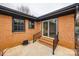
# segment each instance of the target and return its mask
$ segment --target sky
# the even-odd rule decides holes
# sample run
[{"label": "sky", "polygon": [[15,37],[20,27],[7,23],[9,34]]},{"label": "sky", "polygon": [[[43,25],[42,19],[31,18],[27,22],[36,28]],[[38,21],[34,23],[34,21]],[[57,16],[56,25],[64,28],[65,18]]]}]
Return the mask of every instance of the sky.
[{"label": "sky", "polygon": [[67,6],[72,4],[74,3],[0,3],[0,5],[2,5],[16,10],[18,9],[16,8],[22,5],[29,8],[31,16],[32,15],[38,17],[46,14],[54,11]]}]

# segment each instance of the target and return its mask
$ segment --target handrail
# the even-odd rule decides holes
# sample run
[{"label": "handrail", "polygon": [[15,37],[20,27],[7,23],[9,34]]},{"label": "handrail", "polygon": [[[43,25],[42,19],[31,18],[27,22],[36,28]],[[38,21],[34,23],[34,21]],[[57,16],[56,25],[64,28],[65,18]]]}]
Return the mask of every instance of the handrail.
[{"label": "handrail", "polygon": [[4,56],[4,55],[8,49],[7,47],[6,49],[2,50],[1,48],[0,51],[0,56]]},{"label": "handrail", "polygon": [[42,34],[41,35],[41,31],[33,35],[33,43],[39,38],[40,38]]},{"label": "handrail", "polygon": [[55,39],[53,41],[53,56],[55,51],[55,50],[58,44],[59,38],[58,40],[58,35],[59,34],[55,35]]}]

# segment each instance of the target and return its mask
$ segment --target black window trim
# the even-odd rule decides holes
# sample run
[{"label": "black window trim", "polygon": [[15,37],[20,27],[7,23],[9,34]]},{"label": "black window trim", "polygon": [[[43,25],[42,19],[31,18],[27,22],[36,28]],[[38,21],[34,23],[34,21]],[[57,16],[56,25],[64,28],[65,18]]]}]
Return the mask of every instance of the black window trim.
[{"label": "black window trim", "polygon": [[[25,19],[20,17],[12,17],[12,32],[25,32]],[[17,19],[24,20],[24,30],[14,30],[14,19]]]},{"label": "black window trim", "polygon": [[[28,28],[30,29],[34,29],[35,27],[35,22],[30,20],[28,23]],[[33,27],[31,27],[29,26],[30,22],[33,22],[34,23]],[[32,25],[31,24],[31,26],[32,26]]]}]

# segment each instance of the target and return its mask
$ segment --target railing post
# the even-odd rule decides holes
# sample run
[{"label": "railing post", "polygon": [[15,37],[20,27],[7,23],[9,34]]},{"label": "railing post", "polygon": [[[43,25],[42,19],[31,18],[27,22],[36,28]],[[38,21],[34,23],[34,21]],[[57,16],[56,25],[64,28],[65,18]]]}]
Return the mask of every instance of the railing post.
[{"label": "railing post", "polygon": [[58,40],[59,42],[58,37],[58,33],[56,36],[55,34],[55,39],[53,41],[53,53],[52,53],[54,56],[54,52],[58,44]]}]

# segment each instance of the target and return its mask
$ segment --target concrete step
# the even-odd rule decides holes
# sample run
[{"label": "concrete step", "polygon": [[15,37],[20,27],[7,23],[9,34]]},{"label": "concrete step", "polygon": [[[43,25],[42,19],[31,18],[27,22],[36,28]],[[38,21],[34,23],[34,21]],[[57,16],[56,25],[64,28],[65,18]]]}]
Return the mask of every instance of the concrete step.
[{"label": "concrete step", "polygon": [[39,38],[46,41],[53,42],[53,39],[45,38]]},{"label": "concrete step", "polygon": [[39,39],[38,42],[40,42],[40,43],[45,45],[51,48],[53,47],[53,40],[43,39]]}]

